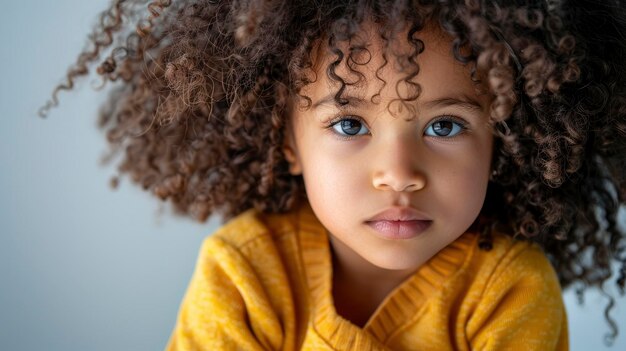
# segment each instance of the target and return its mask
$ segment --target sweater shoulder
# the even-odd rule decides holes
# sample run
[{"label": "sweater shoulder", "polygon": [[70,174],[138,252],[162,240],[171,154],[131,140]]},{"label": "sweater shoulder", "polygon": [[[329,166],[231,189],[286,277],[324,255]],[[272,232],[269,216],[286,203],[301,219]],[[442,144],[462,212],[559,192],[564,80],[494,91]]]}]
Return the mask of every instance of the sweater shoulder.
[{"label": "sweater shoulder", "polygon": [[474,260],[473,269],[478,278],[481,277],[486,280],[484,282],[488,286],[498,281],[506,280],[513,281],[529,280],[549,282],[558,286],[558,279],[555,270],[541,247],[536,243],[525,240],[516,239],[509,235],[502,233],[493,233],[493,245],[491,250],[487,251],[479,249]]},{"label": "sweater shoulder", "polygon": [[203,251],[207,250],[211,251],[217,247],[228,246],[238,251],[244,250],[248,246],[263,242],[271,245],[277,241],[280,237],[287,235],[295,235],[297,226],[296,217],[293,213],[275,214],[267,214],[254,209],[250,209],[229,220],[219,228],[215,232],[204,239],[203,246]]},{"label": "sweater shoulder", "polygon": [[494,244],[495,252],[494,259],[501,265],[508,265],[512,264],[521,265],[527,265],[533,263],[540,263],[540,265],[552,267],[544,251],[537,243],[526,240],[518,239],[506,234],[500,233],[496,233],[494,236]]}]

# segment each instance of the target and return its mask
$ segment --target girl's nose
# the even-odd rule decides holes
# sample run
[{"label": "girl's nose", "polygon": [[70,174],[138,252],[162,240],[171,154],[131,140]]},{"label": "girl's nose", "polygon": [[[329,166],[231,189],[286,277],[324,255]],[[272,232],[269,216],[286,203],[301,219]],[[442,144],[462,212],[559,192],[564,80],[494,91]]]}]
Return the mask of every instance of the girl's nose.
[{"label": "girl's nose", "polygon": [[372,183],[375,189],[380,190],[392,190],[398,192],[411,192],[423,189],[426,185],[426,177],[424,173],[415,166],[417,162],[415,152],[409,145],[397,142],[391,147],[385,148],[385,152],[380,154],[378,160],[376,160],[376,167],[372,179]]}]

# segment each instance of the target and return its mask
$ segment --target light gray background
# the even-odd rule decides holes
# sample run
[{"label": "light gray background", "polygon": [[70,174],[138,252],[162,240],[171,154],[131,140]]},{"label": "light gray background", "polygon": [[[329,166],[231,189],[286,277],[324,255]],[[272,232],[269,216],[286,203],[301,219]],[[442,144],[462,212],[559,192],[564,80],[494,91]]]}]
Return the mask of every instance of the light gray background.
[{"label": "light gray background", "polygon": [[[46,121],[36,117],[36,110],[48,97],[84,44],[98,13],[109,3],[105,0],[11,1],[1,0],[0,17],[0,169],[0,350],[95,350],[118,351],[162,350],[175,322],[177,310],[192,272],[201,240],[216,228],[217,221],[201,224],[172,216],[169,207],[160,205],[156,199],[124,181],[118,191],[109,190],[108,183],[114,167],[99,167],[99,160],[105,148],[104,138],[95,126],[95,115],[101,96],[89,88],[95,78],[80,81],[80,91],[61,95],[61,104]],[[573,293],[565,293],[569,317],[571,350],[605,350],[602,338],[607,329],[601,310],[607,301],[597,293],[588,293],[584,307],[577,306]],[[617,318],[622,333],[613,349],[626,350],[626,299],[622,298],[612,314]]]}]

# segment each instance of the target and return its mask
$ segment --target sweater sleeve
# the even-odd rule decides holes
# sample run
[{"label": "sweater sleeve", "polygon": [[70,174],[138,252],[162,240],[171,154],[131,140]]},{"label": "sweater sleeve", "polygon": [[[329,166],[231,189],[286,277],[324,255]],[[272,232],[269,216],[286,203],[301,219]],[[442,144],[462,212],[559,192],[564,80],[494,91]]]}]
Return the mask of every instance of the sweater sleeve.
[{"label": "sweater sleeve", "polygon": [[526,243],[517,245],[505,255],[494,271],[467,326],[468,335],[472,350],[568,350],[568,333],[566,312],[558,279],[548,259],[538,246]]},{"label": "sweater sleeve", "polygon": [[166,348],[167,351],[226,350],[278,350],[283,341],[283,334],[278,319],[260,282],[254,271],[237,249],[217,237],[209,237],[203,244],[194,273],[180,308],[176,325]]}]

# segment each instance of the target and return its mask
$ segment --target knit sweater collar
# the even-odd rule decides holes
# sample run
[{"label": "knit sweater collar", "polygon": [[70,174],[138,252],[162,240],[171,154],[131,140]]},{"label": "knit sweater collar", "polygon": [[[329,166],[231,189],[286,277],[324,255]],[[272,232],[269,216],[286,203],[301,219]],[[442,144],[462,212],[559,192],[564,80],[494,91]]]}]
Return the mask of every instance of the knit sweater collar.
[{"label": "knit sweater collar", "polygon": [[309,205],[305,204],[298,210],[299,238],[302,249],[302,257],[311,298],[311,309],[313,326],[320,335],[332,345],[349,345],[345,349],[374,350],[386,349],[382,344],[402,330],[403,325],[411,322],[418,314],[425,301],[439,290],[447,280],[469,262],[472,255],[477,237],[474,233],[466,233],[443,249],[423,265],[411,276],[392,291],[379,306],[362,329],[337,314],[334,306],[332,294],[332,261],[327,232],[315,215]]}]

